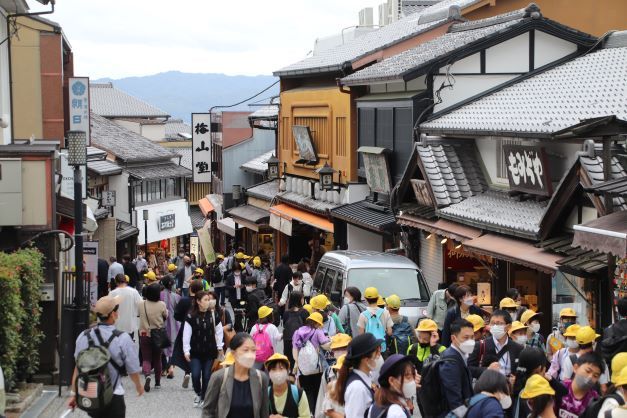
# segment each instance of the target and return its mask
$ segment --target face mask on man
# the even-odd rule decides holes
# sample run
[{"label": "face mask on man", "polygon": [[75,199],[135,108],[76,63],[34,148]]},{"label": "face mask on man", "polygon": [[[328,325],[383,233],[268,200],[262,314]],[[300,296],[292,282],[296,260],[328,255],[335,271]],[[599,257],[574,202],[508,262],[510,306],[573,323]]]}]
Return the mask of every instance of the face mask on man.
[{"label": "face mask on man", "polygon": [[254,290],[253,286],[245,286],[247,292],[252,292]]},{"label": "face mask on man", "polygon": [[465,354],[469,355],[473,352],[475,347],[475,343],[474,339],[470,339],[461,343],[459,347],[461,351]]},{"label": "face mask on man", "polygon": [[497,340],[501,338],[505,335],[505,326],[503,325],[491,325],[490,330],[491,333]]}]

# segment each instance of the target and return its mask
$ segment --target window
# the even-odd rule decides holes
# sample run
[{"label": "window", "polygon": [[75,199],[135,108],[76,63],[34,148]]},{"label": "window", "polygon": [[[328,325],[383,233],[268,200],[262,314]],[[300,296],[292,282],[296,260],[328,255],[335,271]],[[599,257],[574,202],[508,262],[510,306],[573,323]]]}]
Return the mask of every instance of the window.
[{"label": "window", "polygon": [[334,280],[336,275],[336,271],[332,269],[328,268],[323,283],[323,288],[321,293],[325,294],[326,295],[330,295]]},{"label": "window", "polygon": [[387,296],[393,294],[399,295],[402,301],[416,300],[425,301],[429,300],[424,279],[418,270],[407,268],[369,268],[365,269],[353,269],[349,271],[347,285],[357,287],[363,293],[367,287],[373,286],[378,289],[379,294]]},{"label": "window", "polygon": [[332,291],[332,292],[337,293],[339,292],[340,293],[342,292],[343,284],[343,274],[340,272],[338,272],[336,276],[334,285]]},{"label": "window", "polygon": [[559,271],[557,271],[552,281],[552,299],[553,307],[552,311],[553,315],[552,322],[554,324],[559,322],[559,311],[564,308],[573,308],[578,315],[578,319],[577,323],[581,325],[590,325],[594,328],[598,325],[596,314],[599,310],[598,304],[598,296],[594,280],[590,279],[586,279]]},{"label": "window", "polygon": [[313,285],[314,289],[319,290],[322,288],[322,284],[326,269],[325,267],[318,267],[314,278],[314,282]]},{"label": "window", "polygon": [[500,183],[509,184],[507,172],[507,165],[508,165],[503,152],[503,146],[512,145],[518,145],[522,144],[522,141],[518,139],[496,139],[496,157],[497,169],[497,182]]}]

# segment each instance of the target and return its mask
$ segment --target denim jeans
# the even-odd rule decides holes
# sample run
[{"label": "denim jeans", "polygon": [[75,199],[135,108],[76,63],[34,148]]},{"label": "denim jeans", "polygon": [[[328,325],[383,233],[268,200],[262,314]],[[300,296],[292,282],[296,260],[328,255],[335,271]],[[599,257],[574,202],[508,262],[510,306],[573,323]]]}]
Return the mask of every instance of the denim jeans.
[{"label": "denim jeans", "polygon": [[222,306],[224,306],[226,302],[225,297],[225,287],[223,286],[221,287],[214,287],[215,292],[217,297],[217,303]]},{"label": "denim jeans", "polygon": [[189,297],[189,288],[182,288],[181,291],[181,295],[184,297]]},{"label": "denim jeans", "polygon": [[213,363],[214,359],[203,359],[192,357],[190,363],[192,381],[194,392],[201,397],[201,400],[204,400],[205,394],[210,377]]}]

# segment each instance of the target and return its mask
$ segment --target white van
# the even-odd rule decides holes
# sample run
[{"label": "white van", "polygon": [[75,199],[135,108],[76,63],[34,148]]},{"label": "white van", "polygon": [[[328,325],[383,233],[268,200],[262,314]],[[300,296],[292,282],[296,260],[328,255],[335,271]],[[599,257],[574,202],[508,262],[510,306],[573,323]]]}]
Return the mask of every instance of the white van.
[{"label": "white van", "polygon": [[384,297],[394,294],[398,295],[401,300],[401,306],[400,313],[408,318],[414,328],[420,318],[426,317],[426,307],[430,298],[430,294],[422,273],[415,263],[403,256],[373,251],[331,251],[324,254],[318,264],[314,279],[313,287],[316,294],[325,294],[337,308],[341,307],[343,303],[343,294],[346,287],[357,287],[363,293],[367,287],[376,287],[380,295]]}]

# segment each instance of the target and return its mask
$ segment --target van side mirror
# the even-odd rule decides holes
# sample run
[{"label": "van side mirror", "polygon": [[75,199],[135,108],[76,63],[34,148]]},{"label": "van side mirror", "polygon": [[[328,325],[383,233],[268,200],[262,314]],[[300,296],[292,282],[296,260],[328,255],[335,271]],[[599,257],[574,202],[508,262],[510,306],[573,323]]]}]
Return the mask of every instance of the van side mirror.
[{"label": "van side mirror", "polygon": [[331,292],[330,297],[331,302],[337,307],[340,307],[342,301],[341,292]]}]

